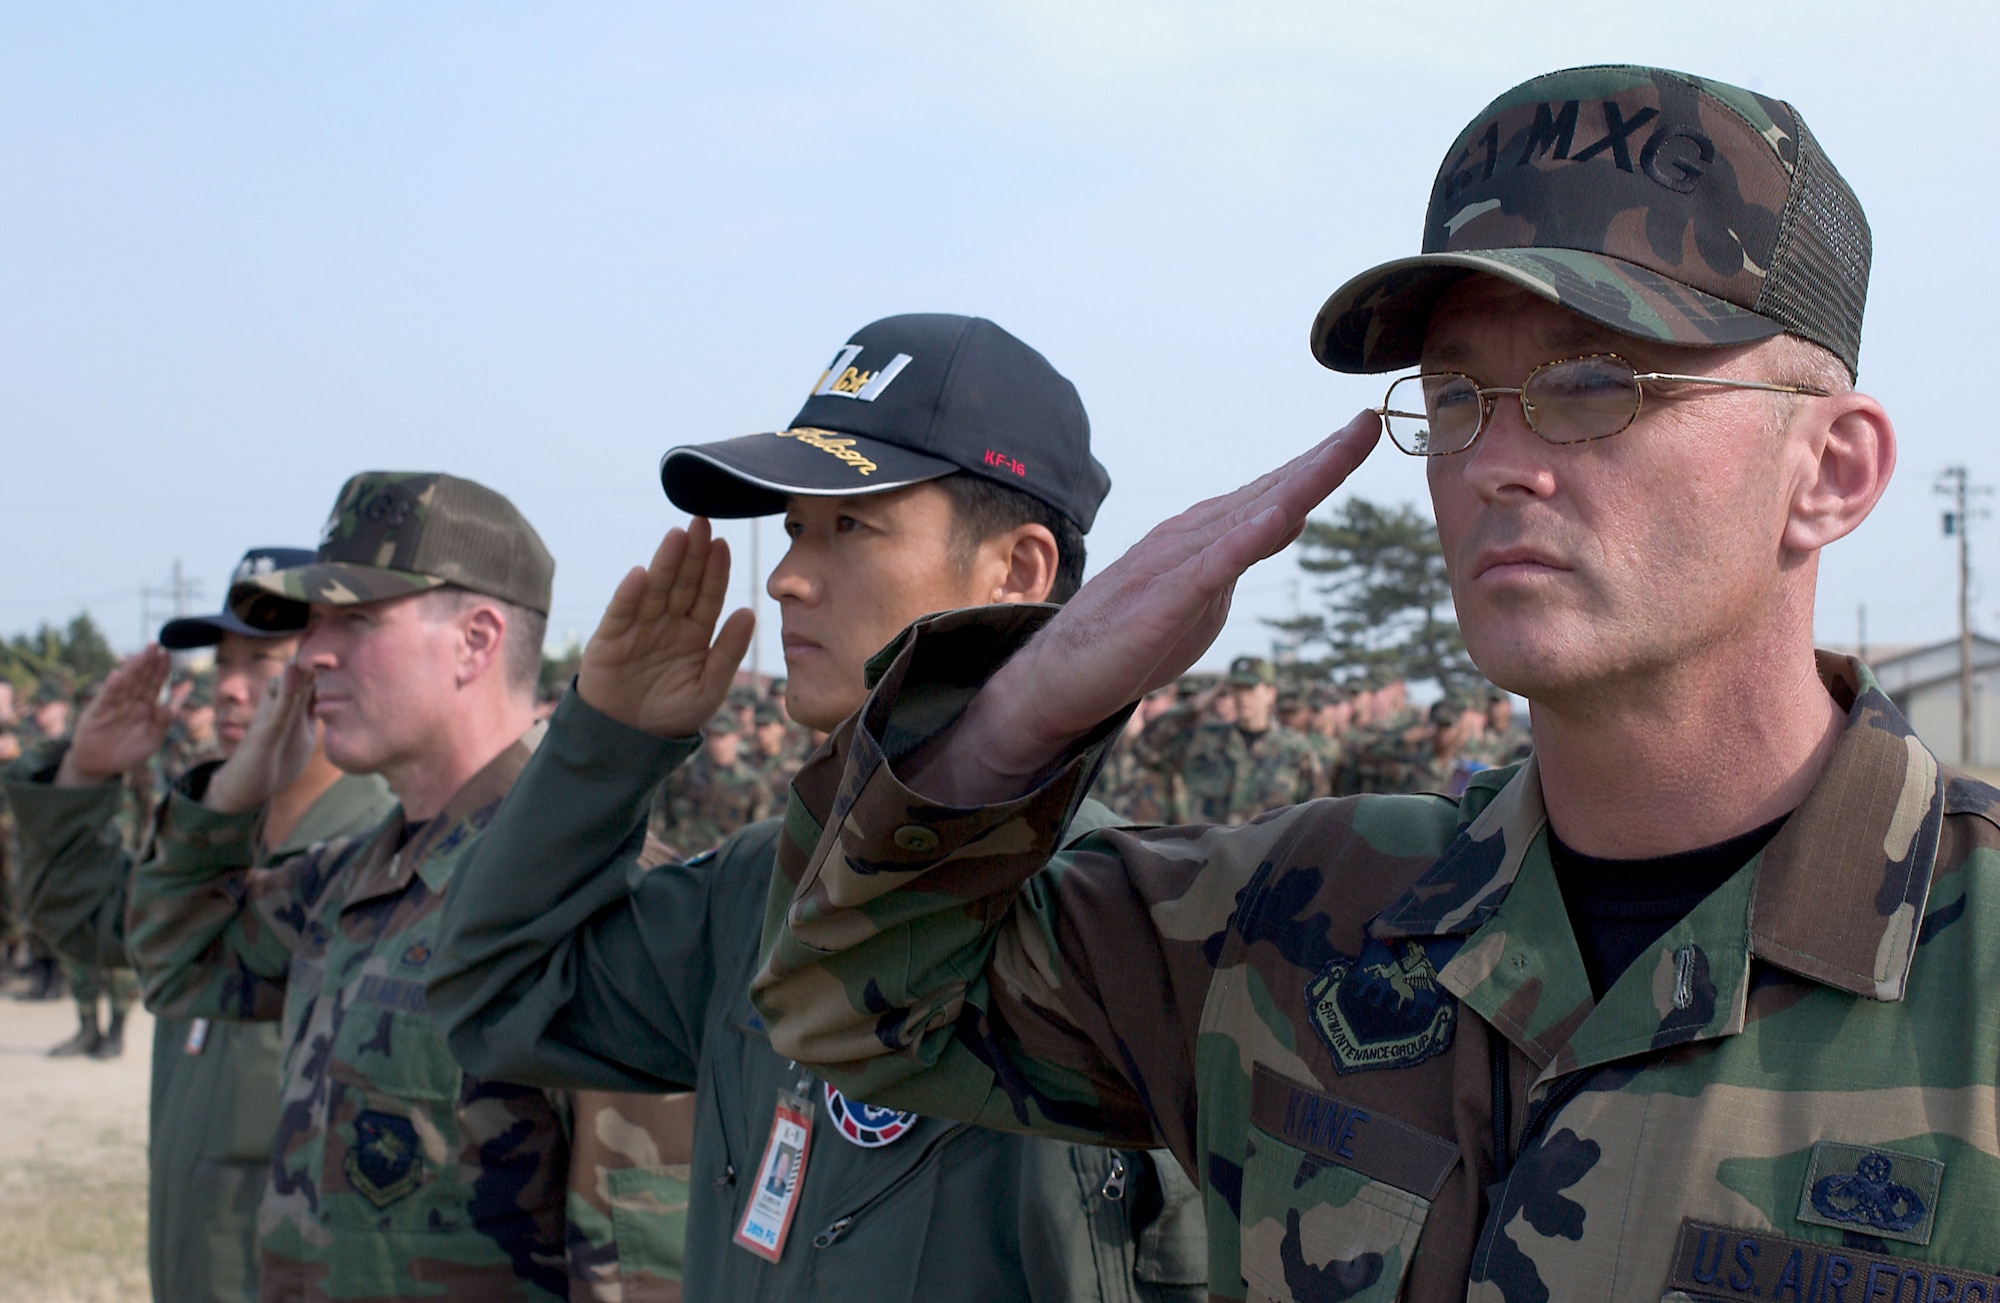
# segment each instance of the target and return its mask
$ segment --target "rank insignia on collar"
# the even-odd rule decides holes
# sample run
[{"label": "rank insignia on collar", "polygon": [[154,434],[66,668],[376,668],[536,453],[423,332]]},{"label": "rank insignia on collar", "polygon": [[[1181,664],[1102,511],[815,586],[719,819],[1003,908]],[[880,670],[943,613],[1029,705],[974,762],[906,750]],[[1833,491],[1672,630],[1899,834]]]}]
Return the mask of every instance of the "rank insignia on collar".
[{"label": "rank insignia on collar", "polygon": [[878,1148],[886,1146],[906,1135],[920,1119],[918,1114],[880,1108],[858,1101],[852,1101],[830,1083],[824,1083],[824,1093],[829,1117],[838,1133],[850,1143],[863,1148]]},{"label": "rank insignia on collar", "polygon": [[1339,954],[1306,985],[1305,994],[1315,1028],[1332,1053],[1336,1069],[1343,1074],[1357,1071],[1409,1067],[1445,1050],[1451,1042],[1458,1002],[1437,982],[1438,969],[1454,955],[1463,941],[1453,937],[1387,941],[1370,938],[1357,958]]},{"label": "rank insignia on collar", "polygon": [[1801,1222],[1921,1245],[1930,1242],[1944,1169],[1943,1162],[1883,1148],[1822,1141],[1814,1146],[1804,1179],[1797,1219]]},{"label": "rank insignia on collar", "polygon": [[418,1139],[413,1123],[408,1118],[371,1110],[362,1112],[354,1120],[354,1142],[344,1158],[343,1169],[353,1189],[379,1210],[412,1193],[422,1182],[422,1165]]}]

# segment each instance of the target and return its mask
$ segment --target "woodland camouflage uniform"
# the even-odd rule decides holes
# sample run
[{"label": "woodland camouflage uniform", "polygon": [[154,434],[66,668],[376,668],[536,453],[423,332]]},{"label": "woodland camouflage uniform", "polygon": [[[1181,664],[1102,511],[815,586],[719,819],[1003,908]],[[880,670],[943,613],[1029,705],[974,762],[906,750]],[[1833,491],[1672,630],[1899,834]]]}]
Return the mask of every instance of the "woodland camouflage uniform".
[{"label": "woodland camouflage uniform", "polygon": [[1326,781],[1316,754],[1303,735],[1274,722],[1261,733],[1251,734],[1234,724],[1201,718],[1195,708],[1176,705],[1149,722],[1132,747],[1139,763],[1161,774],[1176,775],[1181,804],[1173,822],[1240,824],[1269,810],[1323,795]]},{"label": "woodland camouflage uniform", "polygon": [[[1939,766],[1859,662],[1824,656],[1819,668],[1848,725],[1820,780],[1776,838],[1594,1000],[1552,871],[1535,763],[1476,774],[1464,797],[1371,797],[1300,805],[1236,829],[1104,830],[1059,853],[1059,828],[1120,718],[1028,797],[967,811],[933,806],[895,780],[884,754],[908,755],[956,717],[973,689],[1040,621],[1036,612],[993,609],[919,621],[869,703],[795,783],[795,821],[829,830],[816,847],[781,842],[768,959],[752,990],[777,1047],[879,1104],[1111,1144],[1166,1144],[1202,1184],[1210,1223],[1210,1290],[1216,1298],[1655,1299],[1675,1280],[1793,1281],[1801,1298],[1838,1280],[1862,1298],[1906,1264],[1958,1298],[1991,1297],[1991,1228],[2000,1216],[2000,948],[2000,792]],[[916,875],[949,860],[949,884]]]},{"label": "woodland camouflage uniform", "polygon": [[[564,1230],[570,1120],[567,1096],[463,1073],[426,1010],[423,982],[433,958],[440,910],[457,869],[480,838],[543,731],[538,725],[465,782],[431,819],[412,825],[398,806],[372,832],[322,842],[280,867],[255,867],[252,841],[260,814],[210,811],[193,789],[169,796],[156,857],[133,876],[127,943],[144,976],[149,1006],[169,1014],[281,1023],[286,1050],[270,1181],[260,1215],[262,1297],[268,1301],[403,1298],[554,1300],[568,1295]],[[445,474],[368,472],[344,484],[313,563],[251,575],[231,587],[230,611],[250,625],[274,632],[303,625],[306,601],[348,605],[454,585],[546,613],[555,562],[511,502],[486,487]]]},{"label": "woodland camouflage uniform", "polygon": [[683,857],[719,845],[731,832],[775,813],[780,804],[771,784],[750,758],[754,744],[741,748],[734,763],[721,767],[704,749],[664,780],[649,819],[649,833]]},{"label": "woodland camouflage uniform", "polygon": [[564,1299],[564,1199],[568,1168],[567,1101],[533,1088],[475,1078],[458,1070],[425,1012],[423,984],[446,886],[529,755],[526,742],[514,744],[465,785],[433,820],[412,828],[398,810],[369,833],[328,840],[280,866],[253,868],[253,836],[259,813],[221,814],[178,791],[169,798],[157,857],[134,875],[128,944],[144,976],[149,1007],[171,1015],[281,1023],[285,1056],[279,1118],[260,1223],[262,1297],[268,1301],[418,1296]]}]

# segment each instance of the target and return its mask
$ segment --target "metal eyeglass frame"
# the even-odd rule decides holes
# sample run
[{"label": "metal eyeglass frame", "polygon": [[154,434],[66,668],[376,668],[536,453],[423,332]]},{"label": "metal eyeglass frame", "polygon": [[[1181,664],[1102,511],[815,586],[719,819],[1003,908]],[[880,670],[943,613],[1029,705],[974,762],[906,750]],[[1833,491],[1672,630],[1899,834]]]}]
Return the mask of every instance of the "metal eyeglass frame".
[{"label": "metal eyeglass frame", "polygon": [[[1535,435],[1553,446],[1567,447],[1612,437],[1631,426],[1644,408],[1646,383],[1681,383],[1820,397],[1831,396],[1826,390],[1810,386],[1671,373],[1640,373],[1629,360],[1615,353],[1596,353],[1556,359],[1540,364],[1525,377],[1521,387],[1484,387],[1466,373],[1450,371],[1422,372],[1398,377],[1390,386],[1380,407],[1375,409],[1386,434],[1390,416],[1430,422],[1429,414],[1403,412],[1389,408],[1389,398],[1396,386],[1410,380],[1431,377],[1456,377],[1470,382],[1480,402],[1479,424],[1463,446],[1444,452],[1412,452],[1391,438],[1392,444],[1407,455],[1428,458],[1454,455],[1472,449],[1490,422],[1496,397],[1514,395],[1521,403],[1524,421]],[[1615,362],[1631,371],[1635,392],[1633,409],[1622,425],[1604,434],[1576,440],[1551,440],[1538,427],[1522,396],[1534,377],[1553,366],[1600,359]]]}]

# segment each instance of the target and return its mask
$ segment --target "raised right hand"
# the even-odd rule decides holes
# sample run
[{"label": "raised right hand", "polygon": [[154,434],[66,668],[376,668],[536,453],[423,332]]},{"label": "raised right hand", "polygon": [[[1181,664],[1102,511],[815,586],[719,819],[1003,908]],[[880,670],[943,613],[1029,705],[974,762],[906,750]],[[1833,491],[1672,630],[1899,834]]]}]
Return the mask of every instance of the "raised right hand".
[{"label": "raised right hand", "polygon": [[1209,646],[1227,619],[1235,582],[1249,566],[1285,548],[1300,534],[1309,512],[1346,479],[1372,450],[1380,433],[1379,417],[1368,411],[1296,459],[1229,494],[1209,499],[1160,524],[1124,555],[1088,582],[1034,638],[992,676],[953,729],[947,744],[933,748],[908,781],[932,799],[965,806],[1011,798],[1085,733],[1149,691],[1179,678]]},{"label": "raised right hand", "polygon": [[266,692],[239,747],[211,778],[202,802],[207,808],[225,813],[241,813],[261,808],[301,777],[318,742],[318,726],[311,713],[313,671],[293,662],[267,683]]},{"label": "raised right hand", "polygon": [[160,702],[160,693],[172,669],[169,654],[157,645],[150,645],[115,668],[77,720],[70,743],[54,779],[57,787],[85,787],[107,783],[145,762],[163,746],[177,709],[193,686],[190,681],[177,685],[165,705]]},{"label": "raised right hand", "polygon": [[649,567],[632,569],[620,583],[583,653],[576,688],[583,701],[612,718],[660,738],[692,736],[708,723],[724,701],[738,665],[748,650],[753,624],[751,612],[739,608],[716,630],[727,593],[730,566],[727,543],[713,539],[709,520],[697,516],[687,530],[673,529],[664,537]]}]

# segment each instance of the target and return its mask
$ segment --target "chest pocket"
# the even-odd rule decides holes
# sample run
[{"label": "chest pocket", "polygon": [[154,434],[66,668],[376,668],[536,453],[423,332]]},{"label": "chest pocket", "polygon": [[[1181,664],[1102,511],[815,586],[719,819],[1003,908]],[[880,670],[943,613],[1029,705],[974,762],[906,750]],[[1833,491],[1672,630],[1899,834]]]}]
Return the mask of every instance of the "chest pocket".
[{"label": "chest pocket", "polygon": [[1241,1202],[1241,1268],[1253,1300],[1310,1301],[1337,1298],[1362,1303],[1396,1299],[1436,1191],[1457,1161],[1456,1146],[1409,1125],[1291,1081],[1259,1065],[1253,1080],[1253,1113],[1246,1151]]}]

